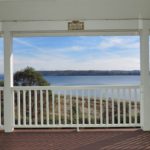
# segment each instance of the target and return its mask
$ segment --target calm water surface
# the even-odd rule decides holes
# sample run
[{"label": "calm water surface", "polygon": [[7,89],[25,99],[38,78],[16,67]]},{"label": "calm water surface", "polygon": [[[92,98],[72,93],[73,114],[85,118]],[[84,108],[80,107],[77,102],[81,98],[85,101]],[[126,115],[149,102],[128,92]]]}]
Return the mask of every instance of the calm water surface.
[{"label": "calm water surface", "polygon": [[116,84],[139,84],[140,82],[140,76],[45,76],[44,78],[52,85],[99,85]]},{"label": "calm water surface", "polygon": [[[116,84],[139,84],[140,82],[140,76],[131,75],[129,76],[44,76],[45,79],[52,85],[99,85]],[[4,76],[2,75],[0,75],[0,80],[3,80],[4,78]]]}]

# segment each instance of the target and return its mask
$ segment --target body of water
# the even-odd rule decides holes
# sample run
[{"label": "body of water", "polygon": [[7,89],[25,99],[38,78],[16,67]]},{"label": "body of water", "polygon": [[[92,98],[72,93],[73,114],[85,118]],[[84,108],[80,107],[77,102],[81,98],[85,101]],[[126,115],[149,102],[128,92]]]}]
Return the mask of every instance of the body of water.
[{"label": "body of water", "polygon": [[44,78],[52,85],[100,85],[117,84],[139,84],[140,82],[140,76],[136,76],[132,75],[128,76],[119,76],[121,75],[117,76],[116,75],[114,76],[45,76]]},{"label": "body of water", "polygon": [[[44,76],[45,79],[52,85],[100,85],[117,84],[139,84],[140,82],[140,76],[134,75],[125,76],[121,75],[118,76],[116,75],[112,76]],[[4,76],[2,75],[0,75],[0,80],[3,80],[4,78]]]},{"label": "body of water", "polygon": [[0,74],[0,80],[4,80],[4,76]]}]

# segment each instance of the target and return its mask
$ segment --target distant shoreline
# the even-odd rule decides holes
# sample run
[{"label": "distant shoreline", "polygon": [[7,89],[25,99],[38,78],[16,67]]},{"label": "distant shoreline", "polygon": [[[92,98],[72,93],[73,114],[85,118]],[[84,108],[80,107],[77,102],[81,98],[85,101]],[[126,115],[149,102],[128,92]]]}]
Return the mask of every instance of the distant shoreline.
[{"label": "distant shoreline", "polygon": [[[52,71],[36,71],[38,72],[43,76],[129,76],[131,75],[138,76],[140,75],[140,71],[138,70],[127,71],[121,70],[105,70],[107,71],[103,70],[102,71],[100,70],[84,70],[86,71],[82,70],[56,70]],[[4,74],[0,74],[0,77],[3,78],[4,76]]]},{"label": "distant shoreline", "polygon": [[124,75],[138,75],[136,76],[140,75],[140,71],[138,70],[127,71],[121,70],[111,70],[109,71],[105,70],[107,71],[103,70],[105,71],[93,70],[85,70],[87,71],[81,70],[65,70],[61,71],[57,70],[55,71],[37,71],[44,76],[109,76]]}]

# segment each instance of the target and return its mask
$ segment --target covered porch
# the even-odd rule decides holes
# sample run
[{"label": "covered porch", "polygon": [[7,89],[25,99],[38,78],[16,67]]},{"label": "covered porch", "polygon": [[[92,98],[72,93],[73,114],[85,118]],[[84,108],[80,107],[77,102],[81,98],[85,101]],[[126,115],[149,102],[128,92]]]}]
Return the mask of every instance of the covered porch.
[{"label": "covered porch", "polygon": [[[102,1],[94,0],[92,3],[88,0],[86,4],[82,1],[76,1],[78,2],[64,0],[64,2],[56,1],[32,2],[34,1],[22,2],[17,0],[13,2],[0,2],[0,26],[0,30],[4,39],[4,88],[0,89],[0,93],[1,101],[0,105],[2,110],[4,111],[3,116],[4,120],[0,118],[0,125],[5,132],[12,132],[18,128],[75,128],[79,131],[80,128],[86,128],[131,127],[139,127],[144,131],[150,131],[150,121],[149,117],[150,111],[150,90],[149,61],[149,31],[150,29],[149,2],[145,0],[141,2],[136,0],[123,2],[118,0],[110,1],[107,3],[103,0]],[[121,35],[136,35],[140,36],[140,56],[141,78],[141,85],[124,85],[92,86],[67,86],[31,87],[13,87],[13,37],[22,36],[57,36],[59,35],[63,36],[72,35]],[[74,20],[82,21],[84,25],[84,29],[70,30],[68,28],[68,23]],[[116,99],[115,95],[121,95],[121,93],[130,98],[130,101],[122,101],[121,97]],[[147,133],[143,133],[141,130],[133,134],[143,134],[147,136]],[[115,5],[119,7],[118,11],[115,11]],[[74,8],[74,4],[79,9],[78,11]],[[61,101],[63,101],[63,108],[61,108]],[[46,7],[47,12],[43,11]],[[27,9],[23,9],[25,5]],[[8,7],[13,13],[7,9]],[[93,10],[89,12],[89,8]],[[68,4],[71,6],[68,9]],[[53,7],[57,8],[57,12],[54,8]],[[22,100],[22,106],[20,103]],[[37,11],[39,8],[40,12]],[[98,91],[99,95],[96,94]],[[47,6],[51,8],[50,10]]]}]

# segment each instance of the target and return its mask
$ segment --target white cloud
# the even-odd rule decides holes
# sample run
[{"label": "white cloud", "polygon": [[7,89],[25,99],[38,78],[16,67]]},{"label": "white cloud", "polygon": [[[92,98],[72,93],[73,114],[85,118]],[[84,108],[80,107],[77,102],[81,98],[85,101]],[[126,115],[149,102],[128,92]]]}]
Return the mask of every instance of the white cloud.
[{"label": "white cloud", "polygon": [[131,37],[127,38],[121,37],[116,36],[118,37],[108,37],[102,38],[99,45],[98,46],[101,50],[104,49],[108,49],[116,47],[116,48],[121,49],[119,48],[124,49],[132,49],[130,50],[135,49],[139,49],[139,45],[140,47],[138,40],[135,40],[135,36],[134,39]]},{"label": "white cloud", "polygon": [[[56,51],[54,52],[58,51],[62,52],[66,52],[71,51],[69,52],[75,51],[73,52],[78,51],[76,52],[82,51],[87,49],[88,47],[76,45],[64,47],[60,48],[59,46],[56,48],[51,48],[50,46],[42,47],[35,46],[35,45],[31,43],[24,40],[18,38],[14,38],[14,41],[18,43],[19,44],[23,45],[24,46],[28,48],[25,48],[29,50],[30,48],[32,52],[33,50],[33,49],[38,51],[39,52],[44,53],[42,52],[52,51]],[[20,52],[21,54],[21,51]]]},{"label": "white cloud", "polygon": [[19,38],[14,38],[14,40],[15,42],[24,46],[25,46],[35,49],[40,50],[39,47],[38,47],[33,44],[31,44],[31,43],[26,41]]},{"label": "white cloud", "polygon": [[79,46],[67,46],[69,47],[55,48],[49,48],[47,47],[42,49],[42,53],[43,51],[47,53],[47,51],[58,52],[79,52],[87,49],[87,47]]},{"label": "white cloud", "polygon": [[92,57],[86,57],[88,58],[83,60],[81,59],[77,61],[76,58],[68,57],[64,55],[60,54],[55,55],[45,54],[40,54],[42,55],[38,55],[38,57],[34,58],[34,59],[30,57],[31,58],[25,57],[16,57],[15,62],[15,70],[17,70],[23,68],[27,66],[31,66],[37,69],[38,70],[90,70],[130,70],[139,69],[139,60],[138,58],[128,57],[120,57],[116,56],[112,58],[109,58],[111,57],[101,59],[97,57],[96,58]]}]

